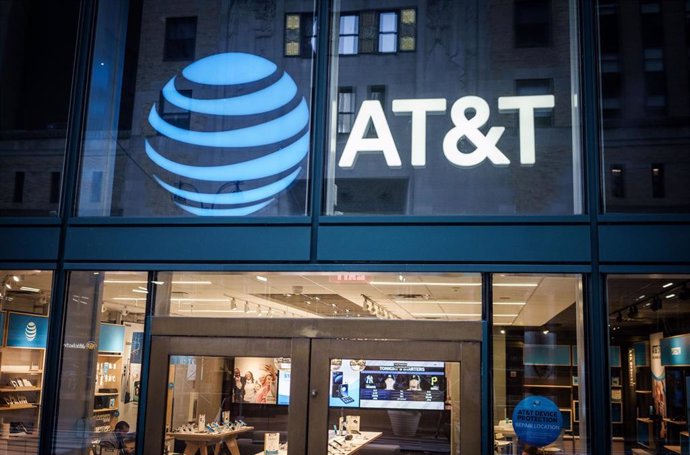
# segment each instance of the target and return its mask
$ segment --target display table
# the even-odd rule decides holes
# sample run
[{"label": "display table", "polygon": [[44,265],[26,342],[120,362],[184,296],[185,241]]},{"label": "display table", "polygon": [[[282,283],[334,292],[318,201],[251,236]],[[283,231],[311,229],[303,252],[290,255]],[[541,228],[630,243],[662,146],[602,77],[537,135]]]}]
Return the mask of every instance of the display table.
[{"label": "display table", "polygon": [[512,424],[506,424],[494,426],[494,433],[502,433],[506,438],[510,439],[511,445],[512,445],[511,450],[511,454],[516,455],[517,453],[517,438]]},{"label": "display table", "polygon": [[[380,432],[360,432],[360,435],[355,435],[352,440],[346,442],[346,451],[340,452],[340,455],[352,455],[358,452],[364,446],[379,438],[383,434]],[[335,439],[334,432],[329,430],[329,442]],[[278,455],[287,455],[287,450],[280,450]],[[256,455],[263,455],[266,453],[262,451],[257,453]]]},{"label": "display table", "polygon": [[184,432],[172,433],[168,433],[167,435],[177,440],[183,441],[186,445],[184,452],[185,455],[194,455],[198,449],[202,455],[208,455],[208,446],[214,445],[214,454],[218,454],[222,444],[224,444],[232,455],[241,455],[236,440],[238,435],[254,430],[254,427],[247,426],[236,430],[226,431],[219,433],[188,433]]}]

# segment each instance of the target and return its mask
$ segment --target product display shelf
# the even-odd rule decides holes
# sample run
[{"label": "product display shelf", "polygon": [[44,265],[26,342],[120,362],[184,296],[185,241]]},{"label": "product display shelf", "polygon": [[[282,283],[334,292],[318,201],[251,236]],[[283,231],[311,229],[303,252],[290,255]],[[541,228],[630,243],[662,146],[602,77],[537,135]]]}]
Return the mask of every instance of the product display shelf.
[{"label": "product display shelf", "polygon": [[120,394],[123,369],[122,371],[123,359],[121,353],[117,352],[99,352],[97,359],[96,378],[94,398],[94,407],[93,411],[94,419],[94,426],[100,430],[105,430],[108,426],[112,432],[120,410]]}]

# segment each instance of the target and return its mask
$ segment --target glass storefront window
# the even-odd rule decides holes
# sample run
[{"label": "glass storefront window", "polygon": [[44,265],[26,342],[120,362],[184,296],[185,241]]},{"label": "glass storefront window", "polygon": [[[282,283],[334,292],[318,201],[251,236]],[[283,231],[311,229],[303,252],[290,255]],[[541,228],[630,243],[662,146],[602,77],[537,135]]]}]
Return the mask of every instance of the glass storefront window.
[{"label": "glass storefront window", "polygon": [[[119,450],[133,447],[140,397],[145,304],[122,303],[117,299],[125,294],[122,286],[142,292],[146,291],[146,285],[138,286],[139,282],[147,283],[147,272],[102,272],[80,271],[70,273],[67,301],[67,312],[60,383],[60,397],[58,405],[57,427],[53,442],[56,453],[114,453]],[[129,283],[114,285],[109,282],[115,279]]]},{"label": "glass storefront window", "polygon": [[560,453],[587,454],[585,393],[586,377],[583,359],[582,304],[582,284],[580,276],[564,275],[512,275],[496,274],[493,280],[493,304],[494,444],[496,452],[505,454]]},{"label": "glass storefront window", "polygon": [[352,0],[334,0],[330,34],[329,114],[324,213],[330,215],[564,215],[582,213],[581,167],[576,108],[573,87],[577,86],[577,50],[571,21],[575,2],[566,0],[491,2],[468,0],[448,2],[409,1],[403,4],[388,1],[368,4]]},{"label": "glass storefront window", "polygon": [[604,184],[604,203],[606,212],[651,213],[690,213],[690,195],[686,178],[689,168],[688,140],[690,108],[690,93],[687,88],[690,77],[690,3],[682,0],[598,0],[599,19],[601,107],[603,131],[603,142],[601,178]]},{"label": "glass storefront window", "polygon": [[0,453],[37,455],[43,397],[49,385],[44,383],[45,354],[48,341],[48,329],[52,284],[52,272],[36,270],[1,270],[0,275],[0,415]]},{"label": "glass storefront window", "polygon": [[[159,272],[155,313],[160,316],[195,317],[340,318],[356,318],[444,320],[481,320],[481,276],[477,274],[365,273],[279,273],[273,272],[237,273]],[[118,301],[124,305],[135,305],[142,307],[146,296],[128,290]]]},{"label": "glass storefront window", "polygon": [[687,302],[690,298],[690,275],[613,275],[608,277],[607,284],[610,344],[609,350],[610,380],[611,431],[613,436],[612,453],[686,453],[690,446],[688,435],[688,398],[690,391],[690,321]]},{"label": "glass storefront window", "polygon": [[4,1],[0,10],[0,164],[0,216],[57,216],[60,199],[68,113],[80,2],[76,0],[46,3],[10,0]]},{"label": "glass storefront window", "polygon": [[77,215],[82,216],[130,216],[134,217],[189,216],[306,216],[310,142],[311,73],[315,42],[314,0],[275,2],[217,2],[144,0],[135,2],[105,2],[99,3],[85,137],[83,145]]}]

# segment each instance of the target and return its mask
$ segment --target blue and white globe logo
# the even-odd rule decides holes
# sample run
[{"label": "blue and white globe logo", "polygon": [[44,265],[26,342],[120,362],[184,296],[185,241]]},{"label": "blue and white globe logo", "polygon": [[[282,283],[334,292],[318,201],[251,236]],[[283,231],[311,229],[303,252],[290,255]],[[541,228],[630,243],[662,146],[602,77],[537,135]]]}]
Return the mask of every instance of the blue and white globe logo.
[{"label": "blue and white globe logo", "polygon": [[35,339],[37,335],[37,327],[35,323],[33,322],[29,322],[26,326],[24,333],[26,338],[29,342],[33,342]]},{"label": "blue and white globe logo", "polygon": [[[173,196],[174,203],[188,213],[203,216],[243,216],[259,211],[273,202],[276,196],[290,187],[302,170],[304,160],[309,150],[309,110],[293,79],[269,60],[252,54],[231,52],[207,56],[185,67],[179,75],[172,77],[160,92],[167,111],[154,103],[147,120],[160,136],[145,139],[145,153],[167,175],[153,174],[155,181]],[[180,118],[192,120],[189,126],[175,120]],[[175,110],[172,114],[167,110],[169,105]]]}]

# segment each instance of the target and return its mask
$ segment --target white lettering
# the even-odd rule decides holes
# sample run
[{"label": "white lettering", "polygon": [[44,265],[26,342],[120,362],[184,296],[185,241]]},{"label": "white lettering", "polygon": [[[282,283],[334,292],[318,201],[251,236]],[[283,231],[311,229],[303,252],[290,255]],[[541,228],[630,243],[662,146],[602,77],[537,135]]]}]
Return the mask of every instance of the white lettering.
[{"label": "white lettering", "polygon": [[[378,100],[368,100],[363,102],[354,123],[342,155],[338,164],[340,168],[352,169],[360,152],[382,152],[387,165],[392,168],[398,168],[402,166],[400,157],[382,107]],[[377,138],[368,138],[364,137],[370,121],[377,134]]]},{"label": "white lettering", "polygon": [[[444,155],[454,165],[464,167],[476,166],[487,158],[494,164],[499,166],[511,164],[509,160],[496,146],[505,129],[504,127],[491,127],[485,137],[479,129],[489,120],[490,110],[487,102],[481,98],[474,96],[467,96],[459,99],[454,103],[451,109],[451,118],[455,126],[444,136],[443,147]],[[466,136],[476,147],[472,153],[464,153],[458,149],[458,141]],[[466,115],[467,110],[475,110],[475,115],[468,119]]]},{"label": "white lettering", "polygon": [[536,147],[534,120],[534,111],[538,108],[554,108],[555,104],[555,97],[552,95],[540,95],[538,96],[527,96],[499,97],[498,102],[499,112],[505,113],[518,110],[519,116],[520,156],[520,161],[522,165],[535,165],[536,157],[535,151]]},{"label": "white lettering", "polygon": [[411,127],[412,131],[411,138],[411,165],[414,167],[424,167],[426,164],[426,119],[427,113],[445,113],[447,103],[445,99],[440,98],[434,99],[407,99],[393,100],[392,105],[392,109],[394,113],[399,114],[411,113]]}]

